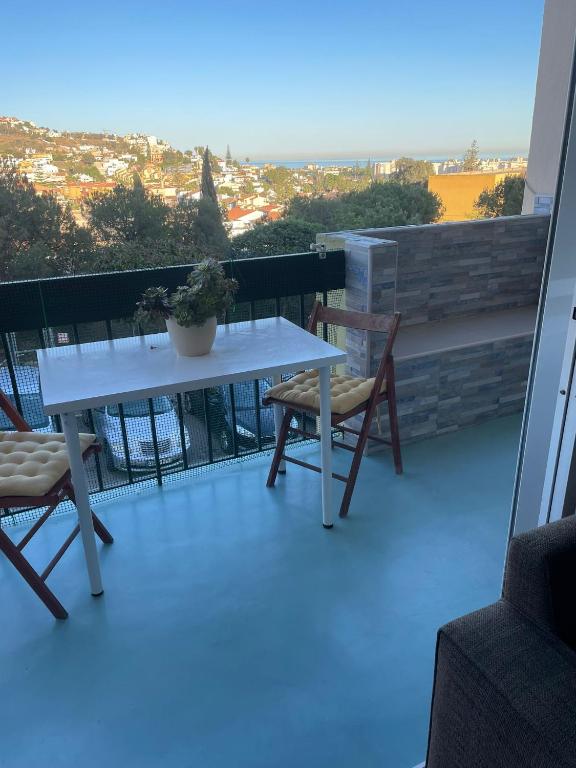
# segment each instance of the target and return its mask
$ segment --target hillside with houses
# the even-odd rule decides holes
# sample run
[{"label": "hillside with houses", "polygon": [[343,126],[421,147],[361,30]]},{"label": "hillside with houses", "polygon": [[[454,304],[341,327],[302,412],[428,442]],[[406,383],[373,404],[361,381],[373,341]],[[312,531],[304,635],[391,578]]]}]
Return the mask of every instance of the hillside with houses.
[{"label": "hillside with houses", "polygon": [[[190,199],[199,200],[203,147],[180,151],[161,138],[137,133],[122,136],[110,133],[65,132],[39,126],[30,121],[5,116],[0,118],[0,159],[15,168],[31,182],[40,194],[53,194],[59,201],[70,205],[76,218],[82,223],[82,202],[94,194],[110,191],[118,184],[131,183],[136,173],[146,188],[169,205]],[[290,170],[235,161],[228,152],[225,159],[210,153],[211,166],[220,206],[228,221],[230,236],[241,234],[259,222],[276,220],[282,215],[285,203],[295,196],[311,194],[318,189],[318,171],[314,168]]]},{"label": "hillside with houses", "polygon": [[[120,135],[108,132],[79,132],[59,131],[15,117],[0,117],[0,161],[14,168],[32,183],[39,194],[49,194],[70,207],[78,224],[85,224],[84,202],[94,195],[111,192],[119,184],[132,184],[136,174],[147,191],[174,207],[180,202],[200,200],[201,194],[201,172],[204,147],[198,146],[184,151],[177,149],[164,139],[143,133]],[[275,221],[283,217],[290,202],[296,198],[336,198],[345,193],[361,191],[375,181],[397,180],[422,183],[435,190],[438,184],[443,201],[462,198],[462,184],[469,183],[465,158],[458,160],[450,159],[438,162],[400,158],[395,160],[338,162],[301,163],[294,167],[271,163],[251,163],[247,157],[241,162],[234,159],[229,147],[223,157],[208,152],[218,203],[231,238],[244,234],[259,224]],[[463,212],[458,208],[457,219],[474,217],[473,202],[485,187],[492,187],[507,174],[524,175],[526,158],[480,158],[475,142],[470,150],[474,153],[474,191]]]}]

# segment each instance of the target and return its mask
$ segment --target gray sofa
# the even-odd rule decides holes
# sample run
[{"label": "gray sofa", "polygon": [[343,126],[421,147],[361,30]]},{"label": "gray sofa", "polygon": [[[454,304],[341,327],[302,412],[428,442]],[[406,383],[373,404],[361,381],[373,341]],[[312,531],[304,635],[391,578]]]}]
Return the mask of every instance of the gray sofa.
[{"label": "gray sofa", "polygon": [[513,538],[509,546],[502,598],[496,603],[445,625],[438,632],[434,686],[426,768],[576,768],[576,518],[571,517]]}]

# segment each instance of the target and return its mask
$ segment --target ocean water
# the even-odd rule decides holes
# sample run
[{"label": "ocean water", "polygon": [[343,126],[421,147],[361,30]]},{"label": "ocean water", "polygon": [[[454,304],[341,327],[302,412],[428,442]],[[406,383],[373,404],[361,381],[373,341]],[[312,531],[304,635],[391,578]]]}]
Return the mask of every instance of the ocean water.
[{"label": "ocean water", "polygon": [[[294,169],[303,168],[309,165],[316,165],[320,167],[354,167],[357,163],[359,167],[365,167],[368,161],[368,157],[363,159],[339,159],[283,160],[265,160],[251,161],[247,163],[244,161],[240,163],[243,165],[251,165],[261,167],[268,164]],[[389,160],[392,158],[370,158],[370,163],[378,162],[385,160]]]},{"label": "ocean water", "polygon": [[[268,164],[293,169],[303,168],[309,165],[315,165],[321,167],[353,167],[357,165],[361,168],[366,167],[369,160],[371,164],[378,162],[382,162],[389,161],[396,158],[390,156],[388,157],[376,157],[352,159],[314,159],[292,160],[278,160],[274,159],[264,160],[256,160],[248,162],[241,161],[241,165],[251,165],[261,167]],[[480,158],[485,159],[490,159],[496,157],[504,159],[520,156],[527,157],[527,151],[519,151],[512,153],[508,152],[500,154],[490,153],[480,153]],[[441,162],[454,158],[444,157],[437,157],[414,155],[414,158],[420,160],[428,160],[432,162]]]}]

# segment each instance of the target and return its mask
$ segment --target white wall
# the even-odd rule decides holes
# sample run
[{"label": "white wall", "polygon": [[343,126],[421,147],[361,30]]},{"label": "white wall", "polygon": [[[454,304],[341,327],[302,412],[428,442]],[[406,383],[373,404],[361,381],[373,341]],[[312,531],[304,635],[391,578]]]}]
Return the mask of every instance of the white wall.
[{"label": "white wall", "polygon": [[535,207],[535,197],[553,198],[555,194],[565,118],[568,92],[576,31],[576,0],[546,0],[542,33],[540,55],[527,175],[527,181],[522,212],[526,214],[548,212]]},{"label": "white wall", "polygon": [[[573,107],[559,196],[557,216],[553,216],[551,227],[552,242],[549,246],[548,279],[540,310],[539,333],[533,367],[531,388],[523,430],[523,446],[518,474],[512,524],[513,532],[518,533],[546,522],[546,516],[540,518],[541,503],[543,499],[547,466],[550,461],[554,461],[559,448],[553,444],[553,425],[557,408],[563,408],[565,398],[559,392],[568,388],[563,369],[565,351],[569,340],[576,283],[576,260],[575,256],[576,224],[574,213],[576,206],[576,114]],[[573,63],[566,67],[572,72]]]}]

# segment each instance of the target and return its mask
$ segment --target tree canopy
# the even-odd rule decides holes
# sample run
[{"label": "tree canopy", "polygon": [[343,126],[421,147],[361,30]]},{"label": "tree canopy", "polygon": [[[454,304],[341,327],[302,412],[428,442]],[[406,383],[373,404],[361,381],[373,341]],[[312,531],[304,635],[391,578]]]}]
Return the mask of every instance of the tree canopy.
[{"label": "tree canopy", "polygon": [[99,270],[126,269],[194,262],[207,257],[221,259],[227,256],[229,248],[228,238],[222,222],[219,207],[209,198],[184,201],[171,208],[161,198],[143,187],[139,179],[135,178],[134,187],[117,186],[111,193],[95,196],[86,203],[87,218],[98,240],[95,263]]},{"label": "tree canopy", "polygon": [[265,188],[273,188],[277,195],[277,199],[281,202],[286,202],[293,198],[296,193],[295,186],[296,182],[292,173],[289,169],[283,166],[266,168],[263,180]]},{"label": "tree canopy", "polygon": [[375,182],[365,189],[345,194],[335,198],[319,197],[306,198],[297,197],[290,202],[285,217],[279,221],[259,223],[251,230],[233,239],[232,246],[234,253],[239,256],[262,255],[274,255],[298,251],[306,251],[318,233],[350,229],[357,229],[430,223],[438,220],[442,213],[442,202],[436,194],[428,191],[421,183],[402,183],[397,182]]},{"label": "tree canopy", "polygon": [[402,157],[395,161],[395,170],[391,175],[392,180],[402,183],[426,183],[429,176],[434,175],[434,166],[430,161],[422,160],[418,160],[408,157]]},{"label": "tree canopy", "polygon": [[85,202],[84,211],[90,226],[100,242],[111,244],[120,242],[135,243],[152,241],[162,239],[168,218],[168,208],[161,198],[153,194],[144,187],[138,175],[135,174],[133,187],[118,185],[109,193],[96,193]]},{"label": "tree canopy", "polygon": [[212,173],[209,148],[206,146],[203,156],[201,183],[201,191],[203,199],[211,199],[218,207],[218,199]]},{"label": "tree canopy", "polygon": [[478,142],[474,140],[471,145],[466,151],[463,158],[462,170],[466,172],[472,172],[480,169],[480,163]]},{"label": "tree canopy", "polygon": [[222,259],[229,254],[229,242],[218,207],[210,200],[188,201],[171,208],[152,191],[145,189],[137,176],[133,186],[118,185],[108,194],[98,194],[86,201],[84,211],[89,227],[82,227],[77,224],[69,207],[63,205],[52,195],[38,195],[32,183],[10,166],[0,166],[0,280],[29,279],[94,271],[108,271],[191,263],[207,257]]},{"label": "tree canopy", "polygon": [[222,221],[221,213],[219,207],[211,199],[203,198],[198,201],[185,201],[171,210],[169,218],[170,228],[170,238],[177,247],[193,251],[197,259],[211,258],[220,259],[227,257],[230,247],[228,237]]},{"label": "tree canopy", "polygon": [[261,224],[230,242],[217,204],[207,194],[199,200],[187,200],[171,207],[152,190],[145,188],[137,174],[132,185],[118,185],[107,194],[97,194],[84,203],[83,210],[88,226],[78,226],[69,207],[60,204],[54,196],[37,194],[32,184],[10,167],[0,168],[0,280],[33,278],[90,271],[108,271],[176,264],[192,263],[206,257],[225,258],[232,247],[235,254],[241,256],[287,253],[306,251],[318,232],[429,223],[438,220],[442,211],[441,200],[419,183],[392,181],[381,183],[374,182],[365,188],[335,196],[296,197],[290,201],[283,219]]},{"label": "tree canopy", "polygon": [[389,182],[374,182],[364,190],[348,193],[335,198],[294,198],[288,207],[287,218],[296,218],[314,225],[317,233],[347,229],[355,229],[430,223],[438,220],[442,212],[442,204],[440,198],[418,183],[414,184],[391,181]]},{"label": "tree canopy", "polygon": [[244,258],[253,256],[276,255],[309,251],[309,245],[315,241],[317,230],[313,224],[294,218],[288,218],[272,222],[264,223],[232,239],[232,248],[235,256]]},{"label": "tree canopy", "polygon": [[31,182],[18,173],[9,165],[1,165],[0,170],[0,280],[28,279],[81,272],[89,268],[92,260],[92,239],[89,232],[76,223],[69,208],[62,205],[51,195],[38,196]]},{"label": "tree canopy", "polygon": [[502,216],[521,215],[522,209],[525,185],[525,180],[524,176],[507,176],[495,186],[493,190],[486,189],[480,195],[474,205],[479,217],[486,218],[492,218]]}]

